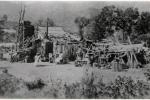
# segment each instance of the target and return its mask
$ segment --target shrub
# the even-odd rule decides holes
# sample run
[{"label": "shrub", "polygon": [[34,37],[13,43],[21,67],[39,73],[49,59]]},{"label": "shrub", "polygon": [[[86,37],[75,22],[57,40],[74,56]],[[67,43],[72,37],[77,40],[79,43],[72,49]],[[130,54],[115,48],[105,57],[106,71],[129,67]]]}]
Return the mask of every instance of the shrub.
[{"label": "shrub", "polygon": [[7,94],[11,94],[16,92],[17,91],[21,88],[21,85],[23,85],[21,80],[18,79],[12,75],[11,75],[7,73],[4,73],[0,74],[0,95],[3,96]]},{"label": "shrub", "polygon": [[39,80],[35,80],[32,82],[26,82],[25,85],[27,86],[28,90],[39,89],[41,89],[46,85],[42,79],[37,79]]},{"label": "shrub", "polygon": [[146,72],[145,70],[144,74],[147,79],[148,82],[150,79],[150,69],[146,69]]},{"label": "shrub", "polygon": [[[118,76],[115,80],[114,82],[109,82],[111,83],[107,85],[106,88],[105,88],[108,93],[106,94],[109,94],[109,97],[114,98],[123,98],[125,99],[134,97],[139,96],[139,92],[138,89],[144,90],[142,89],[144,89],[143,87],[139,87],[138,84],[140,84],[135,82],[130,78],[132,77],[124,77],[126,76],[122,77]],[[142,81],[141,84],[143,85]],[[138,82],[140,82],[139,80]]]},{"label": "shrub", "polygon": [[[141,80],[135,81],[130,77],[122,76],[124,77],[118,76],[114,81],[108,82],[110,83],[105,83],[103,82],[103,78],[101,78],[97,81],[96,82],[97,78],[95,77],[93,72],[91,72],[90,77],[88,72],[87,75],[85,75],[89,77],[85,77],[84,77],[80,83],[76,83],[69,85],[65,86],[66,92],[65,91],[66,98],[99,98],[119,98],[126,99],[139,97],[141,98],[146,95],[147,95],[149,90],[150,90],[149,85],[142,81]],[[89,71],[85,71],[87,72]]]},{"label": "shrub", "polygon": [[[94,73],[93,71],[92,71],[88,68],[86,68],[84,74],[85,74],[81,81],[81,82],[68,85],[65,86],[65,92],[66,98],[98,98],[98,93],[101,92],[97,90],[101,88],[102,88],[104,84],[101,78],[98,80],[97,85],[96,82],[97,78]],[[99,84],[101,85],[98,85]]]},{"label": "shrub", "polygon": [[65,92],[64,94],[65,90],[64,87],[64,83],[62,83],[62,80],[55,80],[51,79],[49,85],[47,86],[43,89],[44,93],[44,94],[46,97],[57,98],[65,98],[64,96]]},{"label": "shrub", "polygon": [[[85,70],[84,74],[85,74],[80,82],[78,82],[70,84],[63,83],[62,80],[53,80],[51,79],[49,83],[45,84],[45,82],[41,79],[36,80],[32,82],[25,82],[25,84],[29,91],[28,90],[25,94],[21,94],[21,96],[30,97],[38,97],[43,98],[41,97],[48,98],[80,98],[78,99],[85,98],[118,98],[122,99],[137,98],[141,98],[148,94],[150,88],[148,83],[140,80],[135,81],[130,77],[123,76],[119,76],[114,80],[110,82],[104,84],[103,77],[97,77],[93,70],[92,69],[94,68],[88,68],[88,66]],[[21,88],[19,85],[21,82],[22,81],[18,79],[11,75],[6,72],[7,73],[0,74],[0,95],[2,96],[7,94],[8,93],[12,94]]]}]

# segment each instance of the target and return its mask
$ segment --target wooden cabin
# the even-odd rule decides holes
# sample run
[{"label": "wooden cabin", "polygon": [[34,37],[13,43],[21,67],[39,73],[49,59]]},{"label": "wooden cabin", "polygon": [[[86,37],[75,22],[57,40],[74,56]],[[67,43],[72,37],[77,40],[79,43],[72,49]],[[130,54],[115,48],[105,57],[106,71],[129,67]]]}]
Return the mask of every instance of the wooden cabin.
[{"label": "wooden cabin", "polygon": [[67,50],[69,49],[71,51],[70,47],[73,45],[70,45],[70,44],[74,43],[70,41],[75,40],[76,40],[76,37],[75,36],[70,34],[70,33],[63,31],[65,30],[61,27],[38,27],[38,39],[42,40],[41,41],[41,46],[39,47],[43,49],[41,49],[42,51],[42,55],[43,53],[46,57],[48,54],[48,53],[52,53],[52,54],[56,59],[60,54],[64,54],[69,51]]}]

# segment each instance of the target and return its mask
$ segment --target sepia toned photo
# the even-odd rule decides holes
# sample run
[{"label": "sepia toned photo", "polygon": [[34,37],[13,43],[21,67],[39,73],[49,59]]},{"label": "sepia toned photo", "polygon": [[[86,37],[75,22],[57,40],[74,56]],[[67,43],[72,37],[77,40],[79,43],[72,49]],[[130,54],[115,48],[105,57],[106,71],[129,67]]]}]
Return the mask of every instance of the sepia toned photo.
[{"label": "sepia toned photo", "polygon": [[18,99],[22,98],[43,99],[150,99],[150,1],[0,1],[0,98]]}]

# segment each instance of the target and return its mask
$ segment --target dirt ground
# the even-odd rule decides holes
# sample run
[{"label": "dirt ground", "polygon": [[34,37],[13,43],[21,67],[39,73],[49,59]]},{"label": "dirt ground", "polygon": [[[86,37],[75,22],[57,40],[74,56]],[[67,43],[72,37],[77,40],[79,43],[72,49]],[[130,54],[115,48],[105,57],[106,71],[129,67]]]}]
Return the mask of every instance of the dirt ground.
[{"label": "dirt ground", "polygon": [[[51,79],[55,80],[59,80],[59,79],[63,81],[63,82],[70,83],[79,82],[84,74],[83,74],[84,72],[83,67],[75,67],[73,62],[71,62],[68,64],[64,64],[60,65],[56,64],[51,64],[47,62],[41,62],[37,67],[32,63],[12,63],[5,61],[1,61],[0,64],[0,70],[4,69],[2,68],[7,68],[9,73],[13,75],[26,81],[32,81],[39,78],[43,79],[45,81],[50,81]],[[102,76],[105,82],[111,81],[115,80],[113,79],[119,75],[128,76],[134,77],[133,78],[133,79],[137,79],[146,80],[143,73],[142,69],[131,69],[127,71],[121,72],[115,72],[111,70],[107,70],[95,68],[91,68],[98,77],[101,76]]]},{"label": "dirt ground", "polygon": [[31,81],[35,79],[41,78],[46,81],[49,81],[51,78],[55,80],[60,79],[66,82],[74,82],[78,80],[82,77],[82,68],[80,67],[74,67],[74,64],[73,63],[61,65],[51,64],[47,62],[43,62],[39,63],[39,66],[34,66],[34,64],[32,63],[14,63],[6,62],[2,61],[4,62],[0,62],[0,69],[7,68],[10,74],[11,74],[26,81]]}]

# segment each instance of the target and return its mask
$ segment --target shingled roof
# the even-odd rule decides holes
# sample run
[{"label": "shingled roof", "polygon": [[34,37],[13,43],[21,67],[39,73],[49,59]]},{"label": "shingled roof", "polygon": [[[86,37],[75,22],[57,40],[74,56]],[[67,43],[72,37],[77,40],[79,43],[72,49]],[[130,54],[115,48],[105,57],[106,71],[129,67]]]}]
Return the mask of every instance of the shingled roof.
[{"label": "shingled roof", "polygon": [[[48,27],[48,35],[50,36],[51,35],[57,37],[63,37],[67,32],[64,31],[62,27]],[[40,33],[44,34],[46,31],[46,27],[39,27],[39,33]]]},{"label": "shingled roof", "polygon": [[[74,35],[72,35],[69,33],[64,31],[63,27],[48,27],[48,36],[55,37],[59,37],[57,38],[62,37],[60,38],[66,37],[71,38],[77,40],[79,39]],[[45,38],[44,37],[46,31],[46,27],[39,27],[39,31],[38,32],[41,38]]]}]

